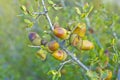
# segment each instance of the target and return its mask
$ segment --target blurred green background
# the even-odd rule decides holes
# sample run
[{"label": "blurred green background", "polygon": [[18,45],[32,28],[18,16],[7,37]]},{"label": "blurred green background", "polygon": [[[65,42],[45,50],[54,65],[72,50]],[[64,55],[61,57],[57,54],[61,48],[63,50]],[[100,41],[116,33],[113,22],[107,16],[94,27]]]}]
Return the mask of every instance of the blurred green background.
[{"label": "blurred green background", "polygon": [[[56,69],[60,62],[56,60],[48,54],[48,56],[47,61],[42,61],[35,56],[35,52],[39,49],[27,47],[30,43],[28,39],[28,34],[29,30],[27,28],[26,30],[26,25],[24,22],[24,18],[27,18],[24,16],[19,16],[23,13],[22,12],[20,8],[21,5],[27,5],[28,7],[32,6],[35,11],[37,10],[35,1],[33,0],[0,0],[0,80],[51,80],[51,75],[47,74],[49,70]],[[109,0],[104,2],[103,2],[99,0],[84,0],[94,6],[94,9],[89,16],[92,28],[95,30],[95,33],[98,37],[104,49],[106,49],[114,38],[112,31],[110,28],[110,26],[113,20],[115,22],[113,31],[115,31],[119,39],[120,35],[120,10],[120,6],[117,4],[119,1],[113,4],[113,2],[109,4]],[[76,13],[74,9],[75,6],[80,3],[80,0],[65,0],[66,10],[61,10],[57,11],[51,10],[49,14],[53,22],[54,22],[56,16],[60,17],[59,18],[58,22],[62,24],[59,25],[66,26],[69,22],[74,21],[79,21],[78,15]],[[86,78],[84,74],[81,74],[81,72],[84,72],[79,66],[72,64],[65,66],[65,70],[63,70],[64,72],[60,80],[85,80],[85,78]],[[43,17],[39,19],[39,23],[35,25],[34,30],[40,33],[39,28],[41,26],[48,26],[48,22]],[[95,55],[97,54],[93,51],[91,52],[85,52],[85,55],[91,54],[91,56],[87,56],[88,60],[89,60],[93,53]],[[60,0],[52,0],[55,2],[59,4],[60,4]],[[94,41],[93,37],[90,35],[88,35],[90,39],[90,40]],[[100,48],[96,46],[96,51],[99,51]],[[111,60],[111,65],[115,65],[112,62]],[[89,65],[90,64],[85,62],[87,61],[82,61],[84,62]],[[114,70],[113,67],[115,66],[112,66],[111,69]],[[45,0],[47,4],[47,0]],[[114,53],[113,49],[112,52]],[[113,77],[116,78],[116,76]]]}]

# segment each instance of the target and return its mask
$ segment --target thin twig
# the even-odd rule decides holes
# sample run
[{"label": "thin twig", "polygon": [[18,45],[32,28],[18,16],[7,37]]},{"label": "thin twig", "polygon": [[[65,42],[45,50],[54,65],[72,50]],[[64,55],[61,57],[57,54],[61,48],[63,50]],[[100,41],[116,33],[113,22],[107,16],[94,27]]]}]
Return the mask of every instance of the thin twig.
[{"label": "thin twig", "polygon": [[65,61],[62,63],[60,63],[60,68],[59,66],[58,72],[60,72],[64,65],[72,61],[71,59],[66,61]]},{"label": "thin twig", "polygon": [[[45,15],[50,25],[51,30],[52,30],[53,32],[54,28],[51,21],[50,16],[49,18],[48,13],[45,14]],[[42,0],[42,4],[45,12],[47,11],[44,0]]]},{"label": "thin twig", "polygon": [[67,53],[68,53],[68,54],[78,65],[79,63],[79,67],[80,66],[87,71],[90,69],[88,68],[77,58],[73,55],[74,54],[70,52],[65,48],[62,49]]},{"label": "thin twig", "polygon": [[28,45],[28,47],[36,48],[40,48],[40,46],[38,46]]},{"label": "thin twig", "polygon": [[[69,52],[66,48],[64,48],[62,44],[61,49],[62,49],[70,56],[71,56],[72,59],[80,66],[87,71],[89,70],[80,60],[79,62],[79,58],[78,60],[73,54],[74,53]],[[50,28],[53,32],[54,28],[51,21],[49,16],[47,12],[45,15],[47,20],[48,20],[49,26],[50,24]],[[47,11],[44,0],[42,0],[42,4],[45,12],[46,11]],[[59,43],[60,43],[60,42],[59,41]]]},{"label": "thin twig", "polygon": [[43,15],[47,13],[45,12],[33,12],[33,14],[38,15]]}]

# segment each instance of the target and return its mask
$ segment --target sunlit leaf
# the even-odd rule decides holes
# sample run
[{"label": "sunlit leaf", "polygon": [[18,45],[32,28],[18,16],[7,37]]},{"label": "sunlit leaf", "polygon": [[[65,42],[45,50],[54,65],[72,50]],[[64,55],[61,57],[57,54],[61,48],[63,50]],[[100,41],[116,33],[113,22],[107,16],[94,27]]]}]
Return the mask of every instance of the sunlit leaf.
[{"label": "sunlit leaf", "polygon": [[59,10],[63,8],[64,7],[58,6],[54,6],[52,7],[56,10]]},{"label": "sunlit leaf", "polygon": [[88,7],[89,9],[89,4],[87,3],[85,3],[83,7],[83,9],[85,12]]},{"label": "sunlit leaf", "polygon": [[32,27],[33,26],[33,22],[29,21],[31,20],[25,19],[24,20],[24,21],[27,25],[27,27]]},{"label": "sunlit leaf", "polygon": [[98,80],[99,77],[96,72],[91,71],[87,71],[87,73],[86,73],[88,77],[92,80]]},{"label": "sunlit leaf", "polygon": [[52,5],[55,3],[51,0],[48,0],[48,3]]},{"label": "sunlit leaf", "polygon": [[80,16],[81,12],[80,9],[77,7],[75,7],[75,9],[78,15],[79,14]]},{"label": "sunlit leaf", "polygon": [[28,14],[26,7],[23,5],[20,7],[23,12],[25,15]]},{"label": "sunlit leaf", "polygon": [[26,8],[23,4],[20,8],[24,11],[26,11]]},{"label": "sunlit leaf", "polygon": [[58,23],[59,18],[57,15],[55,18],[56,23],[57,21]]}]

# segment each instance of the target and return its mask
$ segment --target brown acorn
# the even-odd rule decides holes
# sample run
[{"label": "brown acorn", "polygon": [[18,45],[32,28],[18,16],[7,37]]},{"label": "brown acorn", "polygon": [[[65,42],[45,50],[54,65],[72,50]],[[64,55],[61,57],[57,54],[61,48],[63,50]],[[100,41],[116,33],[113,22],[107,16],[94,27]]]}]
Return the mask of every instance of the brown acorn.
[{"label": "brown acorn", "polygon": [[58,51],[54,51],[52,55],[54,58],[60,61],[64,61],[67,57],[67,55],[65,51],[61,50],[56,50]]},{"label": "brown acorn", "polygon": [[58,50],[59,46],[59,43],[58,42],[54,40],[55,41],[48,42],[47,46],[49,51],[54,51]]},{"label": "brown acorn", "polygon": [[54,28],[53,32],[55,35],[57,37],[61,39],[68,39],[70,34],[70,32],[65,29],[61,27],[55,27],[55,30]]},{"label": "brown acorn", "polygon": [[73,33],[74,34],[76,34],[80,36],[80,37],[84,37],[86,32],[86,24],[84,23],[78,23],[76,27],[74,28]]}]

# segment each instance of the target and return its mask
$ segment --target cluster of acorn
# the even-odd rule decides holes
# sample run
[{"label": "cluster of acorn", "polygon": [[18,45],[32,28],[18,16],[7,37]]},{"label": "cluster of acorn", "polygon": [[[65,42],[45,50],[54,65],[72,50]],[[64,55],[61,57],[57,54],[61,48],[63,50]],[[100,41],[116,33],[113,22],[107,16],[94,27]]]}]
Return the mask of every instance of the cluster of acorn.
[{"label": "cluster of acorn", "polygon": [[79,50],[90,50],[94,48],[94,47],[93,43],[88,40],[83,40],[84,35],[85,37],[86,31],[86,24],[84,23],[78,23],[76,27],[74,28],[72,33],[70,39],[71,44],[77,48]]},{"label": "cluster of acorn", "polygon": [[44,49],[41,48],[41,49],[37,51],[36,55],[42,59],[43,60],[47,59],[46,58],[46,51],[50,52],[54,58],[58,60],[63,61],[67,58],[67,55],[65,51],[59,49],[59,47],[60,47],[58,42],[54,40],[49,42],[45,41],[47,40],[42,40],[40,36],[35,32],[30,32],[29,35],[29,39],[32,43],[34,46],[42,46],[40,47],[44,46]]},{"label": "cluster of acorn", "polygon": [[[70,39],[70,43],[74,46],[81,50],[89,50],[94,48],[94,45],[92,44],[93,43],[87,40],[83,40],[81,39],[85,36],[86,30],[86,25],[83,23],[79,23],[71,32],[63,28],[58,25],[55,25],[53,32],[55,36],[63,40]],[[58,60],[63,61],[67,58],[67,55],[65,51],[64,50],[60,50],[59,47],[60,47],[58,42],[54,40],[49,42],[45,41],[47,40],[42,40],[40,36],[35,32],[30,32],[29,35],[29,39],[32,43],[33,45],[38,46],[43,45],[45,46],[47,51],[49,51],[52,55],[52,56]],[[39,55],[44,61],[46,58],[46,54],[43,54],[46,52],[42,49],[40,49],[37,53],[38,57]]]}]

